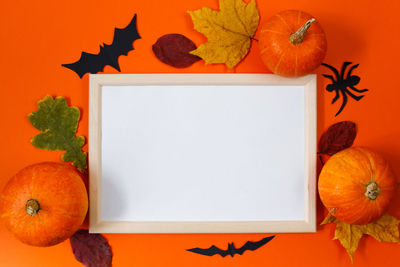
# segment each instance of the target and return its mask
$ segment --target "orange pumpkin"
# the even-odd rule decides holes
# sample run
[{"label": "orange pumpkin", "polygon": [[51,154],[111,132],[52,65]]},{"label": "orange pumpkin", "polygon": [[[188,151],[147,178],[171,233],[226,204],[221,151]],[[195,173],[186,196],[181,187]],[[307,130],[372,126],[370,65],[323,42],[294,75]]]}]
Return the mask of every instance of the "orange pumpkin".
[{"label": "orange pumpkin", "polygon": [[262,60],[267,67],[274,73],[284,76],[302,76],[313,72],[322,62],[326,54],[327,48],[327,42],[325,34],[321,26],[311,15],[299,10],[286,10],[275,15],[265,22],[262,27],[259,38],[259,46]]},{"label": "orange pumpkin", "polygon": [[368,224],[380,218],[386,210],[395,192],[397,184],[395,176],[387,161],[379,155],[365,148],[352,147],[344,150],[332,156],[323,167],[319,177],[318,185],[319,193],[322,202],[332,215],[341,221],[350,224]]},{"label": "orange pumpkin", "polygon": [[1,197],[1,216],[6,226],[18,239],[27,244],[35,246],[51,246],[63,241],[75,233],[84,221],[88,207],[88,200],[86,188],[79,173],[71,167],[58,163],[46,162],[29,166],[21,170],[8,182],[3,190]]}]

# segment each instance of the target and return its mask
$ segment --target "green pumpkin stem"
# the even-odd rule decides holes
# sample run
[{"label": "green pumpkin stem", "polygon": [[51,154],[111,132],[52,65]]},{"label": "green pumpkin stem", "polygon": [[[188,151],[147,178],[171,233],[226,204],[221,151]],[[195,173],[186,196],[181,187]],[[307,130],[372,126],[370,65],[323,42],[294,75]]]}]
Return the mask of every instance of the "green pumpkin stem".
[{"label": "green pumpkin stem", "polygon": [[307,32],[311,25],[315,20],[313,17],[312,19],[308,20],[305,24],[294,33],[290,35],[289,39],[291,43],[295,45],[299,44],[304,41],[303,40]]}]

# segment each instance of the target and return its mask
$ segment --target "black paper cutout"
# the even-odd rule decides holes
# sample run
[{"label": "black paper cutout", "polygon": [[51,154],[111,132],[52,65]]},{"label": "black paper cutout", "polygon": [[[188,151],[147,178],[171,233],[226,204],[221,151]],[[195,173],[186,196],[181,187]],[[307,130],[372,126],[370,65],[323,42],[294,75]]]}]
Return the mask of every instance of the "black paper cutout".
[{"label": "black paper cutout", "polygon": [[275,237],[276,236],[269,236],[259,241],[255,242],[248,241],[247,243],[240,248],[236,248],[234,244],[235,243],[228,243],[228,249],[226,250],[222,250],[215,246],[214,245],[207,249],[196,248],[188,249],[187,251],[203,255],[210,256],[217,254],[221,255],[223,257],[230,255],[232,258],[235,254],[239,254],[242,255],[245,251],[249,250],[253,251],[259,248],[267,243]]},{"label": "black paper cutout", "polygon": [[136,40],[141,38],[137,31],[137,26],[136,19],[137,15],[135,14],[129,25],[123,29],[115,28],[113,41],[111,45],[104,44],[100,46],[100,52],[97,54],[91,54],[86,52],[82,52],[80,59],[76,62],[69,64],[62,64],[62,66],[70,69],[77,73],[81,79],[86,73],[90,73],[94,74],[98,72],[103,70],[106,65],[108,65],[121,72],[118,61],[119,56],[124,55],[126,56],[128,52],[134,49],[132,43]]},{"label": "black paper cutout", "polygon": [[357,96],[353,94],[350,90],[352,90],[356,92],[361,93],[368,91],[368,89],[364,89],[360,90],[354,87],[356,85],[360,82],[360,77],[355,75],[351,75],[353,70],[359,66],[359,64],[354,64],[356,65],[351,66],[345,78],[345,71],[348,65],[352,64],[352,62],[344,62],[342,66],[341,73],[339,74],[338,70],[331,66],[325,63],[322,63],[323,66],[327,67],[333,71],[336,77],[336,81],[332,75],[323,74],[323,76],[331,80],[332,84],[327,84],[326,90],[329,92],[335,91],[336,95],[332,101],[332,104],[338,100],[340,96],[339,93],[341,93],[343,97],[343,101],[341,106],[339,110],[335,116],[340,114],[344,108],[348,100],[347,96],[351,97],[357,101],[361,100],[364,96],[364,95]]}]

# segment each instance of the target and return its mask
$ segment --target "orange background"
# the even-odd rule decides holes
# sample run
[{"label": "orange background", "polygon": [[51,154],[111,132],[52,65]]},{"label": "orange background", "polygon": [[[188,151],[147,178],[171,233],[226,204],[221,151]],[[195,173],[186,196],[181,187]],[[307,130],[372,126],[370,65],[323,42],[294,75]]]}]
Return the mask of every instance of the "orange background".
[{"label": "orange background", "polygon": [[[110,1],[88,0],[51,1],[47,0],[32,1],[14,0],[2,4],[0,20],[1,73],[0,78],[1,93],[0,184],[0,189],[12,175],[29,164],[44,161],[60,161],[61,152],[46,151],[34,148],[29,141],[38,131],[30,125],[26,116],[37,109],[37,101],[47,94],[66,97],[70,105],[78,106],[82,113],[78,135],[88,136],[88,74],[79,80],[78,75],[60,64],[78,61],[81,51],[97,53],[101,43],[111,44],[115,27],[124,28],[136,12],[138,15],[138,29],[142,38],[134,42],[135,50],[118,59],[123,73],[224,73],[228,71],[223,64],[205,66],[202,60],[185,69],[175,69],[160,62],[152,53],[151,46],[161,36],[168,33],[182,33],[199,45],[206,41],[205,37],[193,30],[193,25],[186,11],[198,9],[204,6],[218,9],[218,0],[174,0],[166,1],[144,0]],[[325,61],[339,69],[344,60],[361,64],[353,73],[362,77],[358,89],[371,89],[359,103],[350,98],[344,110],[338,117],[334,117],[342,101],[330,105],[334,94],[324,90],[329,81],[319,74],[331,72],[322,66],[318,70],[318,137],[330,124],[344,120],[356,121],[359,130],[355,144],[369,147],[383,154],[392,164],[396,173],[400,176],[400,143],[398,67],[400,41],[398,37],[400,2],[396,0],[367,0],[349,1],[291,0],[267,1],[257,0],[262,23],[269,17],[283,9],[301,9],[313,15],[319,20],[326,32],[328,41],[328,53]],[[333,241],[334,225],[318,227],[318,233],[300,234],[279,234],[269,243],[255,252],[247,252],[241,256],[223,258],[219,256],[208,257],[186,252],[188,248],[209,246],[214,244],[225,249],[228,242],[234,242],[238,247],[248,240],[257,241],[269,234],[210,234],[172,235],[106,234],[114,254],[113,266],[191,266],[399,266],[400,244],[381,243],[367,236],[361,240],[352,265],[345,251],[337,241]],[[82,266],[74,258],[68,241],[49,248],[37,248],[24,245],[15,239],[0,225],[0,266],[10,267],[41,266]],[[260,58],[257,44],[254,40],[249,54],[233,71],[239,73],[269,73]],[[390,214],[400,217],[398,196],[390,210]],[[325,210],[318,201],[318,222],[322,220]],[[117,73],[113,68],[106,67],[103,73]]]}]

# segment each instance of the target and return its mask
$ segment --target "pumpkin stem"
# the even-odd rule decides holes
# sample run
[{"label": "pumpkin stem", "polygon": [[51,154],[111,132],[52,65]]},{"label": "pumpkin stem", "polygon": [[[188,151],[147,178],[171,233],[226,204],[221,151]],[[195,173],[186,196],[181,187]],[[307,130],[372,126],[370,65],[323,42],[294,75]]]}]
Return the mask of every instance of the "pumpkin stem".
[{"label": "pumpkin stem", "polygon": [[367,197],[371,200],[375,200],[379,194],[380,193],[380,189],[375,181],[371,181],[366,187],[366,189],[365,196]]},{"label": "pumpkin stem", "polygon": [[296,45],[300,43],[304,41],[303,40],[307,32],[307,31],[311,25],[315,20],[313,17],[312,19],[308,20],[305,24],[294,33],[290,35],[289,39],[292,44]]},{"label": "pumpkin stem", "polygon": [[40,206],[38,201],[34,199],[29,199],[26,204],[26,211],[29,215],[34,216],[37,214],[40,209]]}]

